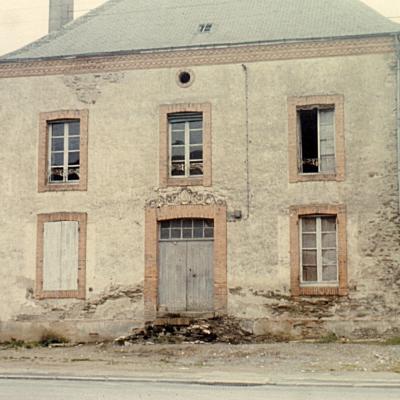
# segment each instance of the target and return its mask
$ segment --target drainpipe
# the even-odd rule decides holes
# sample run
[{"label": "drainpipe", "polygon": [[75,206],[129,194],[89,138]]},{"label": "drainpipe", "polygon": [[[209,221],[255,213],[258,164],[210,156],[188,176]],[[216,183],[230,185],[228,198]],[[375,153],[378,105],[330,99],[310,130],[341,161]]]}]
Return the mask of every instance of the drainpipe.
[{"label": "drainpipe", "polygon": [[74,0],[50,0],[49,5],[49,33],[55,32],[60,30],[63,26],[73,20],[74,8]]},{"label": "drainpipe", "polygon": [[400,211],[400,36],[398,33],[395,37],[396,44],[397,66],[397,94],[396,98],[397,106],[397,112],[396,116],[397,122],[397,161],[398,163],[397,168],[398,190],[399,202],[398,200],[399,213]]}]

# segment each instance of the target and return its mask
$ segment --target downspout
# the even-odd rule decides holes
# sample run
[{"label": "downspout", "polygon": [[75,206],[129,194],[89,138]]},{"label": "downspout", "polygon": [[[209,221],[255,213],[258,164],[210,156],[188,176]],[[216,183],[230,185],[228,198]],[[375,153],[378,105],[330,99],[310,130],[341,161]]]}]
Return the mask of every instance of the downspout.
[{"label": "downspout", "polygon": [[397,125],[397,163],[398,161],[397,169],[398,191],[398,201],[399,213],[400,211],[400,34],[396,34],[395,38],[396,44],[396,50],[397,66],[396,70],[397,74],[396,75],[397,93],[396,97],[397,109],[396,113]]}]

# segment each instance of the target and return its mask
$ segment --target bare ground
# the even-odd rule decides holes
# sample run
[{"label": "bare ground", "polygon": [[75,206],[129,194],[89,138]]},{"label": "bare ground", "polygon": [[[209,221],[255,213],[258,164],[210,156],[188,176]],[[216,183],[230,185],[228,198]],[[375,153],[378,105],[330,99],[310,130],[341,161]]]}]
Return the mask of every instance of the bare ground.
[{"label": "bare ground", "polygon": [[233,372],[253,373],[269,375],[279,375],[325,373],[344,373],[348,372],[367,373],[400,373],[400,346],[392,346],[380,344],[317,343],[291,342],[286,343],[252,344],[231,345],[223,343],[203,344],[135,344],[127,343],[121,346],[109,343],[45,348],[41,347],[27,348],[9,348],[5,346],[0,347],[0,373],[43,373],[85,375],[129,376],[139,373],[149,375],[153,373],[188,373],[220,371],[228,373]]}]

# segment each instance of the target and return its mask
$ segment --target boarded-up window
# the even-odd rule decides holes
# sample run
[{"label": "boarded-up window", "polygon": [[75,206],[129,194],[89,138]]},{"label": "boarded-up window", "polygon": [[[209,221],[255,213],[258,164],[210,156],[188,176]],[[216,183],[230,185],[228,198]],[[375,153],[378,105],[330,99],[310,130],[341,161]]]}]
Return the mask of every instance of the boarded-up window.
[{"label": "boarded-up window", "polygon": [[298,109],[298,127],[299,131],[298,136],[300,141],[299,148],[300,153],[299,162],[299,172],[304,173],[335,173],[336,169],[335,154],[335,128],[334,126],[335,112],[333,108],[323,108],[314,107],[314,108]]},{"label": "boarded-up window", "polygon": [[336,216],[311,216],[309,217],[301,217],[300,223],[301,263],[301,281],[304,283],[313,282],[311,283],[327,282],[336,283],[338,279],[337,249]]},{"label": "boarded-up window", "polygon": [[67,291],[78,290],[78,276],[79,254],[79,225],[78,221],[59,221],[55,222],[46,222],[44,225],[43,270],[43,290],[54,291]]}]

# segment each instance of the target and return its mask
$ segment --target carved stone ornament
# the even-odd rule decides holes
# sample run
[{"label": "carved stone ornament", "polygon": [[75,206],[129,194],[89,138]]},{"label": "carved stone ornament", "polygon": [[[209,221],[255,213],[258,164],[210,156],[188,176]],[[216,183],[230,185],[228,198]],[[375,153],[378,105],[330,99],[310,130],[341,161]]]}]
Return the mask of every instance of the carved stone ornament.
[{"label": "carved stone ornament", "polygon": [[183,188],[178,191],[174,192],[170,192],[158,195],[156,199],[149,200],[146,204],[147,207],[152,208],[159,208],[167,206],[184,205],[215,205],[224,206],[226,205],[226,201],[218,196],[210,192],[204,191],[194,191],[188,188]]}]

